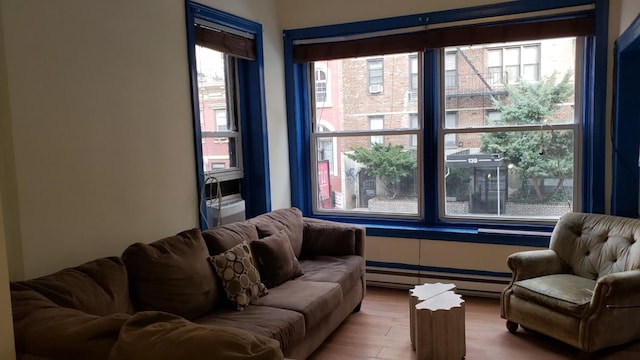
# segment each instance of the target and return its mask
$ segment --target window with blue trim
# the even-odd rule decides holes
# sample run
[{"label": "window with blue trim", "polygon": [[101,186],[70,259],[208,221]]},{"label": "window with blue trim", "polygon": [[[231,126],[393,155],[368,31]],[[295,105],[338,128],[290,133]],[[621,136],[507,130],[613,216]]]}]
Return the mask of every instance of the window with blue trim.
[{"label": "window with blue trim", "polygon": [[192,2],[186,2],[188,49],[191,84],[197,177],[201,228],[214,227],[223,216],[223,206],[244,200],[247,218],[270,210],[270,192],[269,185],[266,116],[265,111],[262,42],[262,26],[254,22]]},{"label": "window with blue trim", "polygon": [[[602,211],[599,195],[589,192],[604,179],[592,172],[597,165],[594,146],[601,135],[591,132],[605,119],[595,118],[594,96],[604,99],[604,93],[597,90],[593,69],[596,58],[603,50],[594,46],[597,33],[595,18],[602,19],[591,1],[563,1],[574,8],[556,9],[558,14],[541,18],[528,15],[521,4],[505,4],[341,25],[286,31],[288,94],[290,121],[299,124],[295,130],[290,126],[291,154],[311,153],[312,162],[292,164],[292,202],[310,215],[389,227],[459,227],[529,229],[548,229],[560,215],[572,211]],[[316,85],[308,75],[319,62],[336,70],[331,91],[336,101],[333,116],[324,109],[316,108],[307,96]],[[337,143],[337,172],[328,179],[318,179],[319,167],[313,154],[323,138]],[[448,26],[445,20],[434,30],[415,30],[414,20],[443,19],[476,21],[474,25]],[[374,59],[385,64],[379,82],[385,84],[384,94],[370,92],[371,64]],[[468,17],[492,12],[496,15],[520,14],[513,20],[497,23]],[[319,116],[333,124],[334,131],[320,133],[315,124]],[[321,201],[320,194],[331,194],[331,207]],[[370,120],[383,118],[383,126],[373,126]],[[528,4],[528,11],[543,10],[539,5]],[[298,181],[308,178],[310,186]]]}]

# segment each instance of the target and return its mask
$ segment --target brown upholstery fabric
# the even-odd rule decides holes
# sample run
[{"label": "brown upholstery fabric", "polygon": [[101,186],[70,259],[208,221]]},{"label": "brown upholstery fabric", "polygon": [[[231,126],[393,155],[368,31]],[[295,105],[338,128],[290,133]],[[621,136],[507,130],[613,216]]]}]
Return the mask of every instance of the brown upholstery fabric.
[{"label": "brown upholstery fabric", "polygon": [[302,249],[302,257],[312,257],[320,255],[336,256],[355,255],[355,228],[346,226],[336,226],[333,224],[311,223],[305,223],[304,226]]},{"label": "brown upholstery fabric", "polygon": [[228,250],[244,241],[254,240],[259,238],[256,226],[248,222],[245,221],[228,224],[203,231],[202,235],[208,247],[210,255],[216,255]]},{"label": "brown upholstery fabric", "polygon": [[266,306],[297,311],[302,313],[305,318],[305,324],[307,329],[311,328],[328,316],[343,300],[343,296],[340,285],[334,283],[291,280],[275,288],[271,289],[269,295],[263,297],[255,301],[254,305]]},{"label": "brown upholstery fabric", "polygon": [[304,274],[296,257],[286,232],[283,230],[275,234],[267,237],[260,240],[251,242],[250,245],[255,262],[258,266],[263,283],[269,288],[275,287],[287,281]]},{"label": "brown upholstery fabric", "polygon": [[352,287],[361,282],[362,272],[364,265],[364,260],[361,256],[352,255],[350,256],[335,257],[325,256],[319,256],[311,260],[301,260],[300,264],[305,274],[296,280],[305,281],[326,282],[337,283],[341,286],[343,293],[350,291]]},{"label": "brown upholstery fabric", "polygon": [[205,326],[196,324],[174,315],[160,312],[140,312],[133,316],[125,323],[108,360],[138,360],[143,359],[164,360],[209,360],[213,359],[240,360],[274,360],[283,358],[278,342],[272,339],[234,328],[215,326]]},{"label": "brown upholstery fabric", "polygon": [[298,312],[284,309],[262,306],[253,305],[240,312],[232,310],[223,309],[207,315],[195,320],[196,323],[207,325],[226,326],[245,330],[257,334],[278,340],[283,351],[299,343],[306,335],[304,316]]},{"label": "brown upholstery fabric", "polygon": [[16,350],[20,353],[60,360],[106,360],[111,348],[116,341],[121,327],[131,315],[119,313],[103,316],[92,315],[79,310],[59,306],[35,291],[27,289],[18,290],[12,289],[11,294]]},{"label": "brown upholstery fabric", "polygon": [[129,294],[129,287],[126,268],[120,258],[114,257],[109,257],[91,261],[76,267],[64,269],[53,274],[30,280],[11,283],[12,290],[31,289],[39,293],[59,306],[77,309],[93,315],[106,315],[114,313],[133,313],[133,308]]},{"label": "brown upholstery fabric", "polygon": [[587,309],[592,298],[596,282],[593,280],[569,274],[554,274],[520,281],[516,282],[513,287],[514,294],[519,297],[531,301],[563,313],[577,317],[581,317]]},{"label": "brown upholstery fabric", "polygon": [[219,300],[220,295],[217,290],[217,280],[208,260],[209,255],[199,229],[193,229],[147,244],[137,243],[130,246],[124,251],[122,258],[129,272],[133,301],[138,311],[151,310],[164,311],[182,316],[188,319],[194,319],[212,310]]},{"label": "brown upholstery fabric", "polygon": [[285,230],[287,233],[296,257],[300,257],[302,248],[303,226],[302,214],[300,210],[296,208],[289,208],[287,209],[281,209],[260,215],[254,218],[247,220],[250,223],[255,225],[257,229],[260,238],[262,238],[275,234],[281,230]]},{"label": "brown upholstery fabric", "polygon": [[235,305],[237,310],[242,310],[249,306],[252,301],[267,294],[268,290],[262,282],[258,271],[254,264],[251,251],[247,242],[244,242],[220,254],[210,257],[210,262],[214,267],[219,278],[223,286],[228,299]]}]

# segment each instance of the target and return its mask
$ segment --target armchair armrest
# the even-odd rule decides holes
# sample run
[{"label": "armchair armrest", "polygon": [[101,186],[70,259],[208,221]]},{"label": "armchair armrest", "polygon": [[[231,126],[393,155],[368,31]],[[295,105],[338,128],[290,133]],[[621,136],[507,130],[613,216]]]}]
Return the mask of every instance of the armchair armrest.
[{"label": "armchair armrest", "polygon": [[512,254],[507,258],[507,263],[513,274],[511,283],[516,281],[528,279],[541,276],[569,272],[568,266],[562,262],[561,258],[552,250],[544,249],[546,250],[538,250],[524,251]]},{"label": "armchair armrest", "polygon": [[604,307],[613,308],[640,308],[640,269],[614,273],[603,276],[597,280],[592,301],[592,308]]},{"label": "armchair armrest", "polygon": [[340,223],[326,220],[303,217],[304,229],[303,233],[302,256],[311,257],[325,255],[330,256],[353,255],[357,255],[365,257],[365,247],[366,235],[365,228],[357,225]]}]

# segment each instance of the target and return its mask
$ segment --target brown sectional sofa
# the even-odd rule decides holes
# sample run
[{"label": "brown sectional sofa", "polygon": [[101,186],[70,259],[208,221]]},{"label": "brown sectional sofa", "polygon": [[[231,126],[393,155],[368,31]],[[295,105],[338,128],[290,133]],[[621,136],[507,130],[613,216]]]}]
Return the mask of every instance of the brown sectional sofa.
[{"label": "brown sectional sofa", "polygon": [[[202,232],[193,229],[148,244],[138,243],[129,246],[120,257],[102,258],[40,278],[11,283],[11,290],[16,347],[21,359],[111,359],[277,359],[282,358],[305,359],[353,312],[358,310],[365,293],[365,230],[361,227],[302,217],[298,208],[275,210],[243,222],[226,225]],[[215,254],[224,257],[243,246],[252,249],[254,266],[269,285],[268,294],[254,298],[239,312],[241,299],[228,296],[226,273],[217,274],[218,264],[213,261]]]}]

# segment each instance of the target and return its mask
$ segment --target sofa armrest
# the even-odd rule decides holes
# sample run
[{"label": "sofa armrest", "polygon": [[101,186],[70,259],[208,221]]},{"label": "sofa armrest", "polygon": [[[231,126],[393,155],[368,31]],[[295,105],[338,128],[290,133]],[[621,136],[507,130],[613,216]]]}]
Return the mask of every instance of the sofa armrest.
[{"label": "sofa armrest", "polygon": [[552,250],[544,249],[546,250],[538,250],[524,251],[512,254],[507,258],[507,263],[513,274],[511,283],[521,280],[542,276],[561,273],[568,273],[569,269],[567,265],[563,263],[559,256]]},{"label": "sofa armrest", "polygon": [[341,223],[319,219],[303,217],[304,228],[302,250],[302,255],[308,257],[327,255],[339,256],[342,255],[357,255],[365,257],[366,229],[361,226]]},{"label": "sofa armrest", "polygon": [[640,308],[640,270],[631,270],[629,271],[618,272],[602,276],[597,280],[593,298],[591,304],[593,308],[603,307],[614,308]]},{"label": "sofa armrest", "polygon": [[11,295],[16,349],[18,353],[28,354],[26,358],[34,358],[42,357],[58,359],[78,360],[87,359],[106,360],[112,347],[115,343],[121,328],[131,315],[123,313],[116,313],[104,316],[91,315],[76,309],[58,306],[33,290],[12,290]]}]

